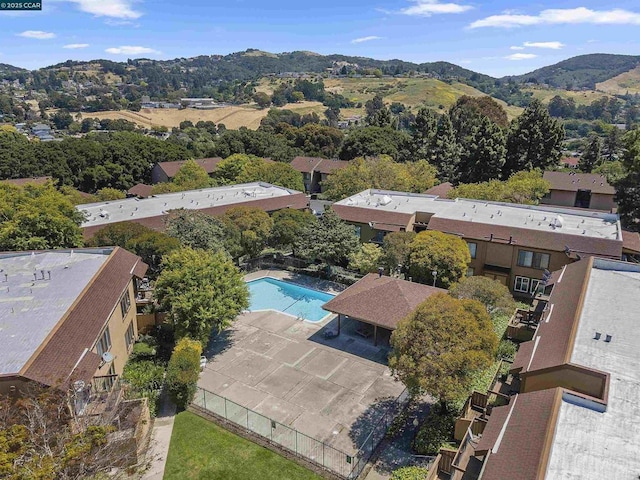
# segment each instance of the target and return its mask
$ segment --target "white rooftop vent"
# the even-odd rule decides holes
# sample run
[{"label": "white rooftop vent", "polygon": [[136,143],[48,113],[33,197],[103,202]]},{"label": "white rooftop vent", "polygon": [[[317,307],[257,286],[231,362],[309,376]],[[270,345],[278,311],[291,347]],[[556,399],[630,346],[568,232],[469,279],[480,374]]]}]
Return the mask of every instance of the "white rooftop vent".
[{"label": "white rooftop vent", "polygon": [[101,209],[99,213],[99,216],[103,218],[108,217],[109,214],[107,210]]},{"label": "white rooftop vent", "polygon": [[387,205],[392,202],[392,198],[388,195],[384,195],[381,199],[379,203],[384,206],[385,205]]},{"label": "white rooftop vent", "polygon": [[552,221],[551,226],[555,227],[556,228],[562,228],[564,221],[563,217],[561,215],[557,215]]}]

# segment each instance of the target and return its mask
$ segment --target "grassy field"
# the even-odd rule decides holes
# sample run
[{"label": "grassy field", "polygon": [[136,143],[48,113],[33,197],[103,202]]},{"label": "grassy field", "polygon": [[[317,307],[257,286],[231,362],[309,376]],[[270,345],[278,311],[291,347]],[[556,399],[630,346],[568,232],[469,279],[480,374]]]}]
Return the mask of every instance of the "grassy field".
[{"label": "grassy field", "polygon": [[262,480],[321,480],[316,474],[266,449],[233,434],[210,422],[189,412],[182,412],[176,416],[163,480],[203,479],[212,480],[245,480],[249,479]]},{"label": "grassy field", "polygon": [[[439,110],[447,109],[455,103],[457,99],[464,95],[476,97],[485,95],[484,93],[468,85],[456,82],[448,83],[435,79],[423,78],[333,78],[324,81],[327,90],[335,93],[339,93],[353,101],[364,103],[379,93],[384,97],[386,103],[399,102],[413,108],[425,106]],[[518,107],[508,107],[505,102],[499,101],[511,118],[520,114],[523,110]],[[345,109],[342,115],[361,114],[365,110]]]},{"label": "grassy field", "polygon": [[534,97],[545,103],[547,103],[556,95],[566,99],[573,98],[577,106],[578,105],[589,105],[595,100],[609,96],[605,93],[596,91],[566,91],[568,90],[549,88],[550,89],[532,88],[524,88],[523,91],[532,92]]},{"label": "grassy field", "polygon": [[[212,121],[217,124],[222,122],[228,129],[236,129],[243,126],[252,129],[258,129],[261,119],[267,115],[269,109],[260,109],[251,105],[242,105],[219,108],[213,110],[179,109],[144,109],[139,112],[121,111],[109,111],[85,113],[83,118],[116,119],[122,118],[136,123],[140,126],[148,128],[154,126],[178,127],[181,121],[190,120],[195,124],[199,121]],[[314,111],[320,115],[327,108],[318,102],[302,102],[295,104],[288,104],[285,108],[303,114]]]},{"label": "grassy field", "polygon": [[636,67],[636,68],[627,72],[623,73],[604,82],[596,84],[596,89],[605,92],[612,94],[618,94],[625,95],[627,92],[631,94],[640,93],[640,67]]}]

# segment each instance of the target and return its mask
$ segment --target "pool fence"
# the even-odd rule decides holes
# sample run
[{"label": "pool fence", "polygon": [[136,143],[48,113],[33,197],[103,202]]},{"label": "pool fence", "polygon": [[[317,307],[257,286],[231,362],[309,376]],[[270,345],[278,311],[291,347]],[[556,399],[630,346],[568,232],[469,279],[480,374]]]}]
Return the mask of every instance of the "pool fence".
[{"label": "pool fence", "polygon": [[299,431],[214,393],[198,387],[191,407],[227,421],[242,429],[259,436],[270,446],[301,458],[341,478],[350,480],[358,477],[366,465],[378,445],[382,440],[393,421],[408,400],[408,393],[406,389],[381,413],[376,421],[372,422],[373,427],[354,453],[346,453],[320,440],[311,437]]}]

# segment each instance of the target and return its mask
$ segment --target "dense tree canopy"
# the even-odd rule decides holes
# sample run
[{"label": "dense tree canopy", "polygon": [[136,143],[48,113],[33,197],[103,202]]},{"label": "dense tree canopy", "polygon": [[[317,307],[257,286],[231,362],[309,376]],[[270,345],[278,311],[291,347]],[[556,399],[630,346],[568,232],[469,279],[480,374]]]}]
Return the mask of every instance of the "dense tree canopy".
[{"label": "dense tree canopy", "polygon": [[338,157],[343,160],[351,160],[358,157],[369,157],[383,155],[389,155],[395,160],[405,160],[408,154],[407,148],[410,142],[410,138],[408,134],[389,127],[368,126],[370,127],[357,128],[350,130],[343,143]]},{"label": "dense tree canopy", "polygon": [[218,219],[201,211],[193,210],[181,209],[172,211],[169,216],[166,223],[166,233],[171,236],[179,240],[182,245],[197,249],[212,251],[224,249],[226,236],[224,224]]},{"label": "dense tree canopy", "polygon": [[212,252],[203,250],[197,250],[187,247],[173,252],[164,258],[162,272],[157,279],[154,294],[161,308],[168,313],[178,338],[187,336],[206,344],[213,330],[220,331],[230,325],[237,315],[249,306],[249,299],[248,289],[241,273],[227,254],[221,251]]},{"label": "dense tree canopy", "polygon": [[391,272],[396,270],[401,265],[404,270],[408,269],[410,261],[411,245],[417,233],[410,231],[404,232],[391,232],[384,237],[383,242],[384,259],[387,269]]},{"label": "dense tree canopy", "polygon": [[352,226],[342,221],[333,210],[327,210],[316,224],[310,224],[304,228],[300,237],[297,248],[298,253],[303,257],[315,261],[321,261],[330,265],[334,265],[343,261],[356,251],[359,245],[359,241]]},{"label": "dense tree canopy", "polygon": [[436,172],[435,168],[423,160],[415,162],[399,163],[395,162],[388,156],[360,158],[350,161],[348,166],[334,172],[323,184],[325,198],[337,201],[370,188],[414,192],[423,192],[437,183]]},{"label": "dense tree canopy", "polygon": [[636,128],[625,135],[623,139],[624,144],[623,165],[627,173],[616,185],[617,192],[616,197],[622,221],[627,228],[634,231],[640,231],[640,128]]},{"label": "dense tree canopy", "polygon": [[378,267],[382,267],[383,251],[379,246],[373,243],[365,243],[360,246],[360,249],[352,253],[349,257],[349,267],[352,269],[357,271],[362,274],[372,273],[378,271]]},{"label": "dense tree canopy", "polygon": [[487,182],[468,184],[460,184],[448,193],[448,198],[463,198],[513,203],[524,204],[537,204],[542,197],[550,191],[550,186],[549,182],[543,179],[541,171],[524,171],[513,174],[507,181],[491,180]]},{"label": "dense tree canopy", "polygon": [[443,404],[459,400],[468,395],[473,376],[477,371],[488,367],[492,363],[497,345],[497,339],[492,326],[491,320],[484,306],[475,300],[460,300],[445,294],[435,294],[417,307],[415,311],[399,323],[391,338],[392,352],[389,358],[389,364],[394,374],[414,394],[428,393],[436,398]]},{"label": "dense tree canopy", "polygon": [[[443,288],[447,288],[461,279],[465,275],[471,259],[469,249],[466,242],[459,237],[437,231],[427,230],[417,234],[411,244],[410,262],[409,271],[415,281],[431,284],[435,281],[435,285]],[[435,278],[433,272],[437,272]]]},{"label": "dense tree canopy", "polygon": [[84,217],[64,195],[56,190],[51,182],[41,186],[30,184],[20,187],[0,182],[0,243],[0,250],[31,250],[76,247],[83,245],[82,233],[79,227]]},{"label": "dense tree canopy", "polygon": [[499,313],[504,314],[512,314],[516,306],[515,302],[508,288],[499,282],[487,277],[479,276],[472,276],[470,277],[465,277],[451,287],[450,293],[454,298],[476,300],[485,305],[489,314]]},{"label": "dense tree canopy", "polygon": [[[227,235],[230,239],[234,239],[241,249],[241,255],[257,256],[267,244],[270,237],[273,226],[273,222],[267,213],[260,209],[255,207],[237,206],[229,209],[225,212],[221,219],[225,226]],[[236,258],[240,255],[234,255],[234,252],[229,252]]]},{"label": "dense tree canopy", "polygon": [[289,208],[278,210],[272,215],[273,225],[270,241],[272,245],[284,248],[291,248],[295,250],[296,245],[305,229],[314,227],[317,223],[316,217],[312,213]]}]

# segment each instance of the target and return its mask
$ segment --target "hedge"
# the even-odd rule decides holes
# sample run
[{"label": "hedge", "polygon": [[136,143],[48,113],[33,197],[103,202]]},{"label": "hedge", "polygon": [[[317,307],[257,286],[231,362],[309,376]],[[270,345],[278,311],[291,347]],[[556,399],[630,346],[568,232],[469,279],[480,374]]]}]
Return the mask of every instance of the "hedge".
[{"label": "hedge", "polygon": [[200,357],[202,353],[202,344],[198,341],[187,338],[183,338],[177,344],[169,360],[166,379],[167,388],[171,398],[180,409],[185,409],[191,401],[196,390],[200,369]]}]

